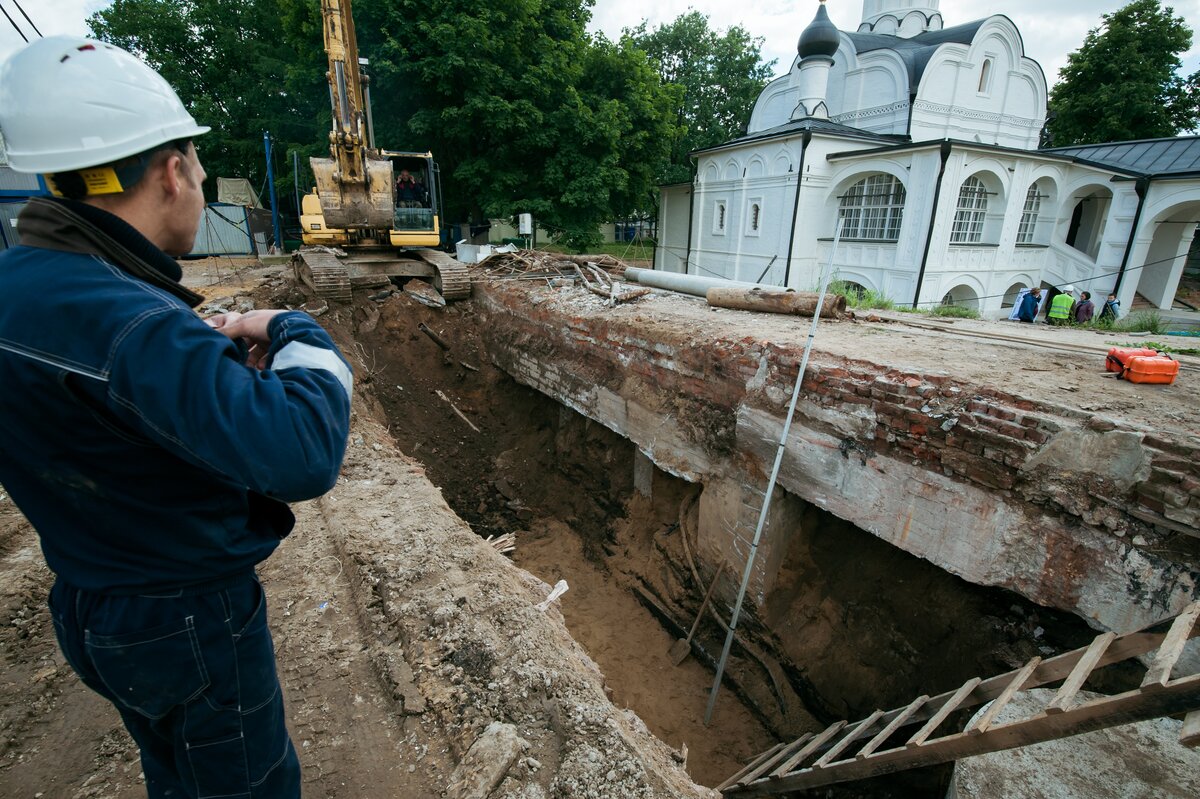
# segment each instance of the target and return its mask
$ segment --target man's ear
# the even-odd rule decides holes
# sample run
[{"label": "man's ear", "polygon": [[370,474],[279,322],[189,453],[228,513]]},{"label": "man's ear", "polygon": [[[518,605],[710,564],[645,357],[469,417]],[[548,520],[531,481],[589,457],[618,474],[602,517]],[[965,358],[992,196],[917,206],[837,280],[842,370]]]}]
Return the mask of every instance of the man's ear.
[{"label": "man's ear", "polygon": [[187,177],[187,167],[181,154],[173,152],[156,166],[162,172],[156,176],[156,181],[166,195],[172,199],[179,196],[183,191]]}]

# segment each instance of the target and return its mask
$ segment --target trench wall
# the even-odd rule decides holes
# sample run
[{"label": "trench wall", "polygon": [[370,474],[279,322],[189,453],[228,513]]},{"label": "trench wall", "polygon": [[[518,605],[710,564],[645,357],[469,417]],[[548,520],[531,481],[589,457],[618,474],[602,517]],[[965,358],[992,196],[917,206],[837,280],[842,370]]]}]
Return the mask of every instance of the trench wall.
[{"label": "trench wall", "polygon": [[[938,375],[910,373],[814,351],[781,464],[778,495],[770,508],[751,583],[751,598],[764,602],[797,515],[794,498],[813,503],[898,547],[974,583],[1010,589],[1039,604],[1073,612],[1100,629],[1128,631],[1179,610],[1200,595],[1200,573],[1182,557],[1164,556],[1162,542],[1200,529],[1200,437],[1172,441],[1155,432],[1062,406],[1046,404]],[[513,377],[630,439],[658,468],[702,485],[700,547],[707,559],[726,559],[739,574],[747,556],[804,345],[702,333],[656,322],[652,314],[564,299],[512,284],[477,286],[476,303],[487,319],[491,359]]]}]

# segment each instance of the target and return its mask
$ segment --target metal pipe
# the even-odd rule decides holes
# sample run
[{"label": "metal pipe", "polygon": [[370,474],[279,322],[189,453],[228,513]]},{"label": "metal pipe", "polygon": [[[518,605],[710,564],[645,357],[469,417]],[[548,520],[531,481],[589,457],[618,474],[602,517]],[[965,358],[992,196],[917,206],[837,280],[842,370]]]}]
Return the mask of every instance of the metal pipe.
[{"label": "metal pipe", "polygon": [[940,148],[940,166],[935,185],[933,201],[928,231],[916,283],[916,289],[912,304],[913,309],[917,309],[919,302],[930,251],[941,195],[942,184],[948,159],[952,149],[952,143],[947,139],[942,142]]},{"label": "metal pipe", "polygon": [[1138,197],[1138,203],[1131,227],[1125,250],[1115,283],[1111,293],[1116,295],[1120,290],[1137,234],[1152,176],[1144,175],[1135,181],[1135,191]]},{"label": "metal pipe", "polygon": [[[772,471],[767,486],[751,546],[744,569],[742,578],[722,652],[719,659],[715,678],[704,717],[704,725],[709,725],[714,709],[725,667],[731,648],[754,563],[781,466],[801,387],[807,367],[817,327],[821,314],[815,312],[810,329],[777,449]],[[817,309],[823,305],[842,231],[844,220],[839,218],[828,264],[822,274]]]},{"label": "metal pipe", "polygon": [[812,130],[805,130],[802,137],[800,157],[797,174],[797,183],[794,200],[793,215],[791,227],[787,257],[785,263],[785,270],[783,286],[787,287],[790,281],[790,272],[796,233],[796,226],[798,219],[798,210],[807,150],[812,138]]},{"label": "metal pipe", "polygon": [[779,286],[735,281],[731,280],[632,267],[628,267],[624,273],[626,279],[643,285],[701,297],[705,297],[709,288],[757,288],[779,290]]}]

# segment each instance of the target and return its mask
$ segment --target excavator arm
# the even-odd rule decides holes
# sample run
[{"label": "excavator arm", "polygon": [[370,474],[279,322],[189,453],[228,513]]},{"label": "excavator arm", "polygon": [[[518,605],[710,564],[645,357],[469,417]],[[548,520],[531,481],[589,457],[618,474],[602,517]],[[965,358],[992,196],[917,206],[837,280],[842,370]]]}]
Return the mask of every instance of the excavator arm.
[{"label": "excavator arm", "polygon": [[320,0],[325,48],[328,60],[327,76],[332,106],[332,128],[329,135],[331,158],[310,158],[325,223],[330,227],[349,229],[392,227],[394,211],[392,164],[369,147],[366,139],[362,83],[350,0]]}]

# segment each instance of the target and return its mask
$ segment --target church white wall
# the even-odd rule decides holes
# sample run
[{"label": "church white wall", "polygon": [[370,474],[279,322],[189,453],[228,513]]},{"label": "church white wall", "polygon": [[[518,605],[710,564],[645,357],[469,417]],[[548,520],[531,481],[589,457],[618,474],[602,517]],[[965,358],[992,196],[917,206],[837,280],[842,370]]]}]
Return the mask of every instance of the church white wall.
[{"label": "church white wall", "polygon": [[845,39],[834,59],[834,65],[830,73],[827,105],[832,121],[877,133],[902,135],[906,133],[908,124],[909,86],[907,67],[894,51],[882,50],[858,56],[849,40]]},{"label": "church white wall", "polygon": [[[800,152],[800,138],[776,140],[699,155],[691,273],[748,281],[780,284],[783,280]],[[758,228],[754,226],[754,206],[758,208]]]},{"label": "church white wall", "polygon": [[912,138],[917,141],[938,138],[951,138],[1025,149],[1036,149],[1045,118],[1045,106],[1048,95],[1044,75],[1035,61],[1024,57],[1019,31],[1006,17],[993,16],[983,24],[971,45],[947,44],[942,46],[927,65],[918,88],[912,116]]},{"label": "church white wall", "polygon": [[799,99],[799,90],[795,85],[792,73],[797,69],[793,63],[792,71],[770,82],[759,95],[751,115],[747,131],[751,134],[787,123]]},{"label": "church white wall", "polygon": [[[912,304],[926,242],[940,160],[939,147],[870,153],[878,146],[818,134],[812,138],[806,157],[794,238],[792,225],[797,173],[802,138],[774,139],[699,156],[690,273],[748,280],[782,284],[790,243],[792,252],[789,286],[802,290],[813,289],[831,255],[840,199],[853,184],[876,172],[894,175],[906,189],[906,202],[897,242],[842,240],[833,259],[836,276],[881,292],[899,304]],[[985,315],[999,316],[1005,299],[1018,287],[1073,284],[1102,298],[1114,284],[1137,205],[1133,181],[1113,181],[1113,173],[1031,153],[1003,152],[956,143],[948,159],[918,302],[925,308],[939,303],[948,292],[957,302],[965,299]],[[1155,239],[1158,221],[1200,215],[1200,181],[1153,184],[1130,260],[1131,271],[1122,285],[1121,300],[1127,309],[1143,275],[1134,268],[1164,252],[1169,256],[1186,248],[1187,230]],[[990,191],[982,241],[968,244],[950,242],[960,188],[973,175]],[[1072,212],[1080,197],[1103,193],[1103,212],[1097,219],[1094,255],[1066,245]],[[665,243],[686,247],[686,203],[673,193],[665,198],[661,221]],[[1037,185],[1041,201],[1031,243],[1017,241],[1029,186]],[[1156,296],[1173,293],[1178,277],[1172,270],[1141,285]],[[827,160],[829,155],[862,149],[864,155]],[[759,231],[751,229],[752,206],[759,205]],[[718,224],[718,208],[725,207],[725,229]]]}]

